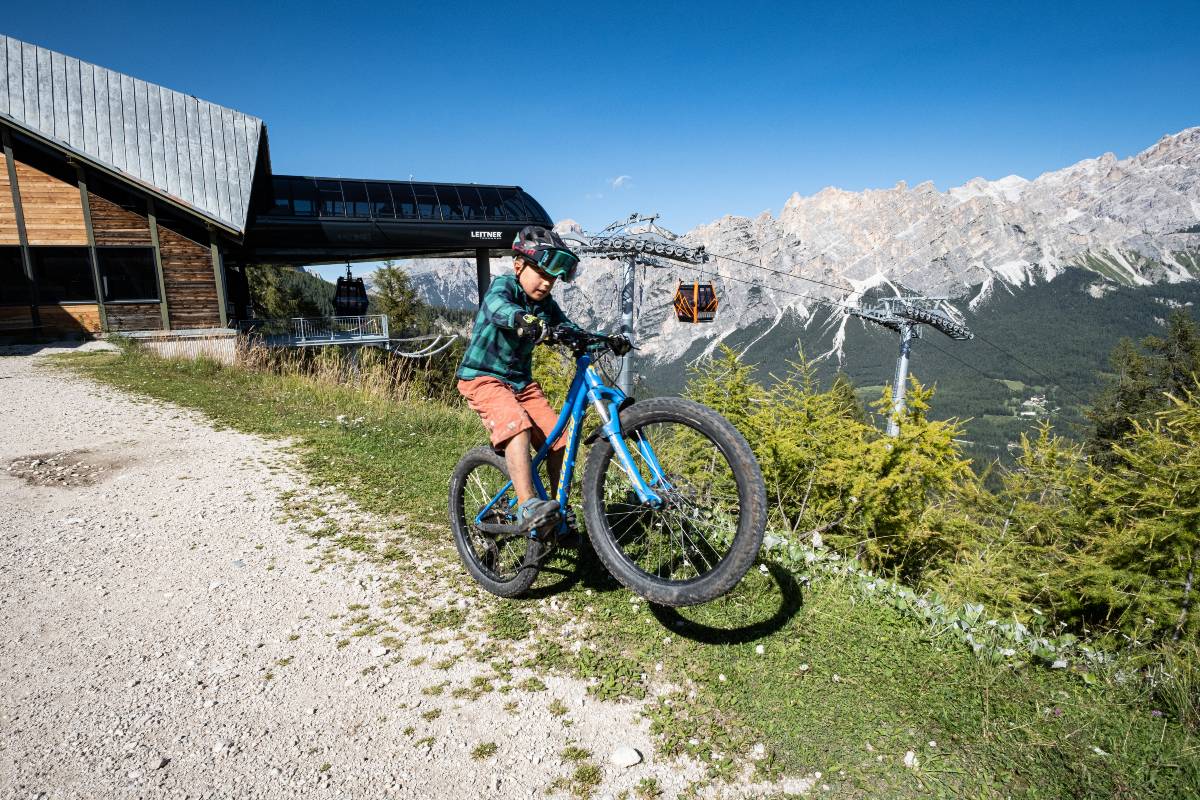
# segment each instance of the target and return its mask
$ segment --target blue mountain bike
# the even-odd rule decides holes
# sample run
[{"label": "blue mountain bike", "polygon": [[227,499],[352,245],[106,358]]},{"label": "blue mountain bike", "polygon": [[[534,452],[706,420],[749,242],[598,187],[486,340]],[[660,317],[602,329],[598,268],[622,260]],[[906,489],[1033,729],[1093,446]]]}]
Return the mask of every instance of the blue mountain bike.
[{"label": "blue mountain bike", "polygon": [[[674,396],[635,401],[604,381],[592,362],[610,348],[608,337],[561,327],[551,330],[549,342],[570,348],[576,360],[576,372],[555,427],[533,461],[535,489],[544,500],[552,496],[568,510],[572,478],[581,443],[588,446],[581,487],[587,535],[602,563],[619,582],[651,602],[674,607],[705,603],[730,591],[751,567],[760,548],[766,521],[766,497],[761,471],[748,443],[726,419],[703,405]],[[467,570],[486,590],[502,597],[520,596],[533,584],[543,559],[554,549],[557,536],[567,533],[569,514],[564,514],[549,531],[522,533],[516,523],[517,500],[503,456],[488,446],[467,451],[454,470],[449,487],[449,509],[456,545]],[[548,494],[541,464],[564,429],[568,436],[560,483]],[[599,416],[600,426],[584,439],[583,420],[590,406]]]}]

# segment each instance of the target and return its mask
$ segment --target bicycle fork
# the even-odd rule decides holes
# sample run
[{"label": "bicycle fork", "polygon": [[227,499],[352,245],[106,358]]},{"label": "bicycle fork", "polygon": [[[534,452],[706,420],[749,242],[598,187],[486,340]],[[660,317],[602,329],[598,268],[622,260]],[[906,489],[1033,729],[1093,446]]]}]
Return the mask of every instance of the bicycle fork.
[{"label": "bicycle fork", "polygon": [[639,431],[636,435],[638,452],[650,471],[652,479],[647,483],[634,460],[622,434],[619,415],[619,410],[626,397],[619,389],[607,386],[589,369],[584,373],[587,384],[587,397],[597,411],[602,423],[598,435],[608,441],[620,466],[629,478],[640,501],[650,507],[659,508],[665,503],[655,489],[668,491],[671,487],[650,444]]}]

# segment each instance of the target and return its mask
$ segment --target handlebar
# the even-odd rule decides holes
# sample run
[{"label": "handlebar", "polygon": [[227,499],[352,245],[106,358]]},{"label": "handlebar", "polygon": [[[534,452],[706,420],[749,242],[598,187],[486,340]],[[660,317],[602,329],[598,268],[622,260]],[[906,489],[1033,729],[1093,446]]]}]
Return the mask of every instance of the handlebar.
[{"label": "handlebar", "polygon": [[588,332],[560,325],[549,329],[546,341],[551,344],[560,344],[568,347],[578,354],[591,351],[608,350],[614,350],[613,341],[614,337],[604,334]]}]

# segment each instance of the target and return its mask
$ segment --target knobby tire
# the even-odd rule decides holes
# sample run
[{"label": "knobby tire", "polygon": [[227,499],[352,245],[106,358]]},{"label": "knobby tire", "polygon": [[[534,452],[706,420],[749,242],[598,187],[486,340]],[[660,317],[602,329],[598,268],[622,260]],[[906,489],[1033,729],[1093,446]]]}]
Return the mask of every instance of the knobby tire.
[{"label": "knobby tire", "polygon": [[[688,606],[708,602],[731,591],[752,566],[762,544],[767,512],[765,488],[758,463],[744,437],[726,420],[714,411],[700,404],[680,398],[654,398],[638,402],[620,414],[620,423],[627,446],[634,450],[637,432],[659,423],[684,426],[697,436],[697,442],[719,454],[727,464],[735,483],[739,515],[735,534],[725,553],[719,556],[716,565],[694,578],[675,580],[643,570],[622,548],[612,524],[615,515],[609,514],[605,492],[606,476],[612,476],[619,467],[614,461],[614,450],[607,440],[601,439],[592,446],[585,465],[582,486],[587,531],[594,550],[610,573],[629,589],[651,602],[668,606]],[[693,565],[712,566],[702,547],[694,546],[686,557]],[[631,489],[628,477],[621,472],[621,477]]]},{"label": "knobby tire", "polygon": [[[509,540],[503,547],[511,547],[516,564],[509,570],[501,572],[488,563],[486,546],[489,534],[480,533],[474,526],[475,516],[509,478],[505,459],[489,447],[478,447],[467,452],[459,462],[451,476],[449,487],[449,506],[451,527],[460,558],[470,574],[485,590],[500,597],[511,598],[523,595],[537,578],[542,544],[523,535]],[[502,499],[495,508],[505,504]],[[484,548],[484,552],[477,552],[477,548]],[[489,495],[486,487],[492,487]],[[494,544],[497,538],[491,535]]]}]

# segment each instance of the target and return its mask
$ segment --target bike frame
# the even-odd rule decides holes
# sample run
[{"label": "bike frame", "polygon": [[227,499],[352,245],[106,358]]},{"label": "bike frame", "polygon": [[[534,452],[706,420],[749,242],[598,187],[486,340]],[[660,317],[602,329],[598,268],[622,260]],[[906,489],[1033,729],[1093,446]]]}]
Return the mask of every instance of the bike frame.
[{"label": "bike frame", "polygon": [[[562,509],[566,509],[582,432],[582,423],[589,405],[595,408],[603,423],[597,436],[607,439],[621,468],[627,474],[640,501],[654,508],[660,507],[664,501],[654,489],[665,490],[670,488],[649,442],[639,435],[636,448],[653,476],[648,483],[642,476],[621,434],[619,411],[627,396],[620,390],[607,385],[593,367],[591,353],[585,352],[577,357],[575,374],[555,426],[532,461],[534,485],[540,499],[551,499],[538,473],[538,467],[548,456],[551,446],[566,430],[568,438],[559,483],[553,494]],[[510,480],[477,515],[474,521],[478,524],[493,506],[503,498],[513,486]],[[510,508],[518,502],[514,498],[509,503]],[[559,523],[560,530],[566,525],[564,520]]]}]

